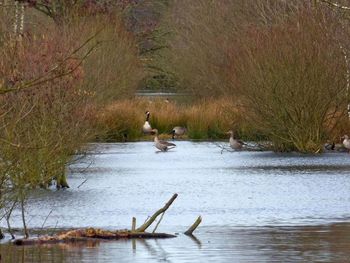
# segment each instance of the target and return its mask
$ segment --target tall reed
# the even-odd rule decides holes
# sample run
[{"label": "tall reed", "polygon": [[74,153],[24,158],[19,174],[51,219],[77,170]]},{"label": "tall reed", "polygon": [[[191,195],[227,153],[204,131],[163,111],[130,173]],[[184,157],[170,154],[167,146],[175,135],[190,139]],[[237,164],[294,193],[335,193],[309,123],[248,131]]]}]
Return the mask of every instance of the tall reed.
[{"label": "tall reed", "polygon": [[188,131],[186,137],[193,139],[211,139],[224,138],[227,130],[234,128],[242,132],[239,128],[244,126],[244,120],[240,117],[240,113],[236,106],[231,101],[227,99],[205,100],[189,105],[161,99],[152,100],[135,98],[135,99],[117,101],[112,103],[96,115],[96,122],[99,129],[98,139],[103,140],[134,140],[148,138],[143,136],[141,131],[145,118],[145,111],[151,111],[150,122],[153,128],[157,128],[161,134],[169,134],[174,126],[182,126],[187,127]]}]

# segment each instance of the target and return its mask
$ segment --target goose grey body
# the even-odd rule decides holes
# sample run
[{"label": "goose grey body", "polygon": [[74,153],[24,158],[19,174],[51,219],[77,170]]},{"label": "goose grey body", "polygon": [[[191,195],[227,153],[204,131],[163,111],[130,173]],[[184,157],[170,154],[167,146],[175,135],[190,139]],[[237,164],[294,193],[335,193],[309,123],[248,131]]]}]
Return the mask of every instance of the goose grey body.
[{"label": "goose grey body", "polygon": [[165,152],[173,148],[177,146],[173,143],[170,143],[166,141],[160,140],[159,141],[158,135],[158,131],[157,129],[153,129],[152,131],[155,135],[154,140],[154,144],[156,148],[163,152]]},{"label": "goose grey body", "polygon": [[325,149],[330,151],[331,150],[335,150],[335,144],[336,143],[332,142],[333,143],[327,142],[324,146]]},{"label": "goose grey body", "polygon": [[348,136],[349,135],[345,135],[342,137],[343,141],[343,146],[348,150],[350,150],[350,140]]},{"label": "goose grey body", "polygon": [[146,119],[144,124],[143,125],[142,130],[144,134],[150,134],[152,132],[152,128],[149,122],[150,112],[148,111],[145,112],[146,116]]},{"label": "goose grey body", "polygon": [[180,136],[184,135],[187,131],[187,128],[179,126],[177,126],[173,128],[171,133],[172,135],[172,139],[176,138],[174,137],[177,136],[177,137]]},{"label": "goose grey body", "polygon": [[242,149],[242,148],[244,144],[245,143],[240,140],[234,138],[234,133],[231,129],[231,131],[227,132],[227,134],[230,134],[229,143],[231,148],[235,150],[239,150]]}]

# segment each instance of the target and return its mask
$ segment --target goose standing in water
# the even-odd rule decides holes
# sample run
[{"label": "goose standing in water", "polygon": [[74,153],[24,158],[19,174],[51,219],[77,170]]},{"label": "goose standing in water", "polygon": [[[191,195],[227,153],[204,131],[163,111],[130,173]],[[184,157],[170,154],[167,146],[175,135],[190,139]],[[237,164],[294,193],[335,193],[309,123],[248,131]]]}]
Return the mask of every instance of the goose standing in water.
[{"label": "goose standing in water", "polygon": [[226,133],[230,135],[229,142],[231,148],[235,150],[239,150],[243,148],[244,142],[240,140],[234,138],[234,133],[231,129],[230,131]]},{"label": "goose standing in water", "polygon": [[349,135],[345,135],[342,137],[343,141],[342,142],[344,147],[348,150],[350,150],[350,140],[348,136]]},{"label": "goose standing in water", "polygon": [[179,126],[177,126],[173,128],[171,132],[172,136],[172,139],[175,139],[175,135],[177,137],[184,135],[187,131],[187,128]]},{"label": "goose standing in water", "polygon": [[164,152],[168,151],[168,150],[173,148],[177,146],[173,143],[171,143],[161,140],[159,140],[158,135],[158,131],[157,129],[153,129],[152,131],[155,135],[154,139],[155,147],[161,151]]},{"label": "goose standing in water", "polygon": [[327,142],[324,146],[325,149],[330,151],[331,150],[335,150],[336,145],[335,144],[334,142],[330,143],[331,142]]},{"label": "goose standing in water", "polygon": [[146,116],[146,119],[144,124],[143,125],[142,130],[144,134],[150,134],[152,132],[152,128],[149,122],[150,112],[148,111],[145,112]]}]

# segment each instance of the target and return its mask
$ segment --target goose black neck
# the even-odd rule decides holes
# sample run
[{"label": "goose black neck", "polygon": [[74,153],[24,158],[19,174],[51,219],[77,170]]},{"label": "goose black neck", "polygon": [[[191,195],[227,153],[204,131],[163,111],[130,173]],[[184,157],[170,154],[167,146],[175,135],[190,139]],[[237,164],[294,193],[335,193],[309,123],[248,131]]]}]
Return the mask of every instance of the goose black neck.
[{"label": "goose black neck", "polygon": [[147,113],[146,116],[146,121],[150,121],[149,120],[150,113]]}]

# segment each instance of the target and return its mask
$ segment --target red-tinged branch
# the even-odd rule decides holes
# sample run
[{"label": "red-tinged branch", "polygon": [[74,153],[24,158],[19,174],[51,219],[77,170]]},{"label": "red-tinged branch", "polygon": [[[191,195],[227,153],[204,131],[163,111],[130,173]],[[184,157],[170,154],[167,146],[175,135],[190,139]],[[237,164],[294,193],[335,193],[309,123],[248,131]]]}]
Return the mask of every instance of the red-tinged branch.
[{"label": "red-tinged branch", "polygon": [[59,74],[55,73],[60,69],[64,69],[67,62],[76,54],[82,49],[90,43],[102,30],[98,30],[94,35],[87,39],[84,43],[74,50],[66,57],[59,63],[45,73],[45,74],[20,84],[19,86],[11,88],[4,87],[0,87],[0,94],[5,94],[11,92],[20,91],[25,89],[34,88],[42,84],[44,84],[54,80],[62,78],[71,74],[78,69],[88,56],[96,49],[100,42],[98,42],[89,49],[79,61],[72,69],[67,70],[63,70],[63,72]]}]

